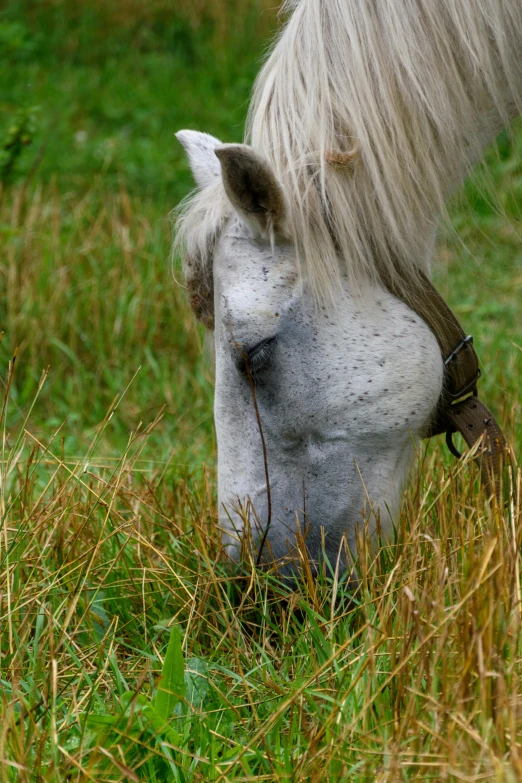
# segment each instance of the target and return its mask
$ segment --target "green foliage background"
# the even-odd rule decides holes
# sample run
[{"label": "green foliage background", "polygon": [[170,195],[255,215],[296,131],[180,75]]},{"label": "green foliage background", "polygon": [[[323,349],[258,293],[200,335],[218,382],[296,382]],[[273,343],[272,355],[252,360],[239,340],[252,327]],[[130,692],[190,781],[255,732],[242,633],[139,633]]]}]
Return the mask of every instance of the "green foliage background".
[{"label": "green foliage background", "polygon": [[0,16],[0,55],[2,66],[2,101],[1,126],[7,129],[14,109],[35,105],[41,107],[40,131],[32,154],[25,155],[19,171],[27,174],[37,154],[38,145],[46,145],[37,175],[46,180],[56,176],[64,187],[87,187],[94,176],[103,176],[104,186],[114,186],[122,176],[130,191],[172,204],[185,194],[191,184],[173,133],[182,126],[210,127],[227,138],[240,139],[249,90],[270,28],[274,26],[274,13],[262,13],[262,3],[206,2],[201,3],[159,2],[144,3],[133,0],[94,2],[19,2],[10,2]]}]

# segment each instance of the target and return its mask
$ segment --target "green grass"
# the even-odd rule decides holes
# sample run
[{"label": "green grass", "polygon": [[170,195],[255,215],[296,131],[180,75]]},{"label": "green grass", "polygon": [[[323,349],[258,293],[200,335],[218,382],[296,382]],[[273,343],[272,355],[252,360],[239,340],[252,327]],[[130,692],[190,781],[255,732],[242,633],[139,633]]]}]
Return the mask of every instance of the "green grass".
[{"label": "green grass", "polygon": [[[394,543],[372,555],[360,535],[360,586],[355,595],[335,583],[334,564],[313,581],[303,558],[302,577],[293,590],[244,563],[231,571],[224,560],[216,524],[211,365],[181,289],[171,277],[169,212],[190,187],[189,171],[172,134],[181,127],[196,127],[229,140],[240,139],[249,90],[274,15],[259,26],[254,3],[236,25],[233,5],[206,2],[201,20],[166,3],[61,3],[12,3],[0,13],[0,143],[22,108],[39,107],[30,145],[21,149],[0,196],[0,293],[3,315],[0,369],[6,404],[1,408],[0,508],[0,781],[17,781],[335,781],[484,780],[514,782],[522,777],[521,626],[520,546],[522,537],[521,474],[515,501],[505,513],[485,502],[472,465],[454,465],[438,441],[430,445],[407,496]],[[489,180],[470,182],[441,237],[435,280],[475,339],[484,369],[483,396],[502,421],[521,454],[522,302],[522,133],[519,127],[488,155]]]},{"label": "green grass", "polygon": [[[236,5],[217,1],[202,3],[209,11],[230,10],[218,26],[206,16],[196,27],[167,0],[150,5],[130,0],[77,4],[63,0],[53,3],[16,1],[0,14],[0,80],[2,87],[0,110],[0,135],[10,124],[15,107],[38,107],[38,134],[20,165],[20,173],[27,175],[37,160],[39,180],[59,179],[60,186],[82,191],[93,178],[98,178],[104,187],[116,187],[122,178],[130,192],[153,199],[167,212],[187,191],[191,184],[188,167],[173,133],[184,127],[207,129],[229,141],[240,140],[250,88],[266,44],[259,34],[273,27],[274,14],[264,12],[261,0]],[[175,7],[192,7],[192,2],[176,2]]]}]

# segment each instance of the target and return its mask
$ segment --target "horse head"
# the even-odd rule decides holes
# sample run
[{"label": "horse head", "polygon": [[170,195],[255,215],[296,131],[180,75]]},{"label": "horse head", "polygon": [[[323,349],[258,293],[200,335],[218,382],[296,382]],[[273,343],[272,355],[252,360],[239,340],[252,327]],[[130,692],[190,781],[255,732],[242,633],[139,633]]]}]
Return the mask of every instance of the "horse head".
[{"label": "horse head", "polygon": [[[389,535],[399,509],[402,491],[419,439],[434,414],[442,389],[443,367],[439,344],[425,322],[401,301],[377,284],[361,285],[355,292],[343,278],[329,301],[318,302],[299,263],[292,237],[286,194],[269,163],[248,145],[225,145],[205,134],[184,130],[177,135],[186,150],[200,192],[184,217],[182,228],[187,280],[208,326],[213,326],[216,364],[215,387],[215,422],[218,446],[218,489],[219,517],[228,551],[236,557],[245,526],[249,526],[265,561],[274,559],[288,568],[304,538],[311,559],[317,561],[322,550],[334,564],[345,542],[354,552],[357,527],[367,523],[371,535]],[[207,292],[204,306],[197,290]]]}]

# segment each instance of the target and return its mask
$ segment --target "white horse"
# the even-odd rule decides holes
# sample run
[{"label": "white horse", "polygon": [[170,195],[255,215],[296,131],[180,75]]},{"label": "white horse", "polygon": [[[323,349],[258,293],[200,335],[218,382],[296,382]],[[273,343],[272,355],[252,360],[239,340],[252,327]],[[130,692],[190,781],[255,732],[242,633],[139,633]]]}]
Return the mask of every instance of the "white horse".
[{"label": "white horse", "polygon": [[404,484],[420,437],[435,414],[443,388],[443,361],[437,340],[425,322],[381,283],[383,273],[404,291],[421,271],[428,274],[437,225],[447,200],[498,133],[522,109],[522,0],[300,0],[288,4],[295,9],[258,78],[248,121],[247,145],[225,144],[204,133],[181,131],[177,137],[185,147],[199,191],[187,201],[178,218],[176,249],[181,255],[195,313],[214,333],[216,364],[215,416],[218,444],[218,486],[220,517],[228,547],[234,552],[249,517],[267,559],[291,556],[304,529],[309,554],[317,559],[322,547],[334,563],[345,540],[353,552],[355,532],[364,511],[386,536],[398,513]]}]

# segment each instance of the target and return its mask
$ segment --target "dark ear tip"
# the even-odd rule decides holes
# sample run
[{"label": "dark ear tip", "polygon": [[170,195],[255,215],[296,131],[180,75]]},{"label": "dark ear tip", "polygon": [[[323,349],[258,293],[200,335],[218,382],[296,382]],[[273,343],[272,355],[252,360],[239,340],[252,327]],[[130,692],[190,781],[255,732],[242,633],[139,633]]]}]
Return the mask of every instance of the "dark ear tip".
[{"label": "dark ear tip", "polygon": [[220,161],[227,159],[232,157],[242,150],[243,145],[235,144],[222,144],[215,147],[214,152]]},{"label": "dark ear tip", "polygon": [[245,166],[252,162],[261,163],[262,160],[258,154],[249,146],[245,144],[230,143],[228,144],[222,144],[215,147],[214,152],[220,161],[241,161]]}]

